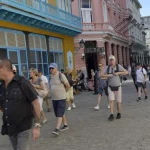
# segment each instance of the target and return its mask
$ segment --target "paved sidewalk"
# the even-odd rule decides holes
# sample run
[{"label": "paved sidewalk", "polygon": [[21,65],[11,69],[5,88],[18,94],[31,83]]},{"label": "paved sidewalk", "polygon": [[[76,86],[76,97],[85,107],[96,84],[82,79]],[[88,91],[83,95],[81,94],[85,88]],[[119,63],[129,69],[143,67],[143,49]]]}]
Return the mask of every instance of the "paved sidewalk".
[{"label": "paved sidewalk", "polygon": [[[86,92],[79,94],[81,95],[76,96],[76,100],[77,108],[67,113],[68,122],[69,124],[70,130],[62,133],[59,137],[55,137],[51,134],[55,126],[55,122],[56,120],[54,116],[53,112],[46,114],[48,118],[48,123],[44,125],[41,130],[41,138],[36,142],[31,142],[31,146],[30,150],[150,150],[150,100],[143,100],[140,102],[136,102],[137,94],[134,87],[132,82],[125,82],[123,85],[123,95],[122,120],[116,120],[112,122],[108,122],[109,111],[107,107],[107,102],[106,97],[103,97],[100,110],[95,112],[93,108],[96,105],[97,97],[90,92]],[[0,136],[0,150],[12,150],[9,142],[7,136]],[[150,86],[149,82],[148,84],[149,88]],[[0,123],[1,126],[1,120]]]}]

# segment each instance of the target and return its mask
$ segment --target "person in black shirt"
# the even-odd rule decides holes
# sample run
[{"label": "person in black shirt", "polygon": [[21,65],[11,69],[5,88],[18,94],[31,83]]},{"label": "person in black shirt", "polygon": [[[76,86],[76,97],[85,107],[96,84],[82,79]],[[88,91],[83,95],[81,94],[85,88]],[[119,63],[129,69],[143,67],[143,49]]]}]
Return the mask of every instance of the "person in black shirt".
[{"label": "person in black shirt", "polygon": [[[3,113],[3,124],[1,134],[4,135],[8,135],[11,142],[14,150],[29,150],[30,129],[32,128],[32,135],[34,140],[36,140],[40,135],[40,108],[39,103],[37,99],[37,94],[30,82],[23,77],[21,76],[15,75],[12,70],[12,64],[10,60],[6,59],[0,59],[0,80],[2,80],[1,84],[0,85],[0,109]],[[33,115],[35,119],[35,123],[33,127],[33,124]]]}]

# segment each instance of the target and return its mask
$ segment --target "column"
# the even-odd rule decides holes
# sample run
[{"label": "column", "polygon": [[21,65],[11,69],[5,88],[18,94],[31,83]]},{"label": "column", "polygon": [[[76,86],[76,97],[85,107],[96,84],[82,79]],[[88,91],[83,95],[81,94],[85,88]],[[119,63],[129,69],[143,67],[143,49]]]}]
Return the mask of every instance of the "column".
[{"label": "column", "polygon": [[[106,61],[105,56],[103,56],[101,52],[97,52],[97,63],[100,64],[100,63],[104,65],[105,66],[106,65]],[[101,47],[105,48],[105,45],[103,41],[97,41],[97,47]]]},{"label": "column", "polygon": [[29,40],[29,36],[28,38],[29,32],[24,32],[25,36],[25,39],[27,51],[27,56],[28,60],[27,58],[28,62],[28,68],[31,68],[31,64],[30,53]]},{"label": "column", "polygon": [[125,66],[124,53],[124,47],[122,45],[122,65]]},{"label": "column", "polygon": [[126,47],[125,47],[123,52],[124,62],[124,66],[127,66],[126,57]]},{"label": "column", "polygon": [[116,59],[116,63],[118,64],[118,60],[117,53],[117,48],[115,44],[113,45],[114,51],[114,55]]},{"label": "column", "polygon": [[106,47],[107,45],[107,51],[106,51],[108,58],[107,56],[108,65],[109,63],[109,56],[112,55],[111,44],[112,43],[107,42]]},{"label": "column", "polygon": [[48,59],[48,60],[49,65],[51,61],[50,58],[50,54],[49,41],[49,36],[45,36],[46,40],[47,49]]},{"label": "column", "polygon": [[118,53],[119,59],[119,64],[122,65],[123,65],[123,60],[122,56],[123,58],[122,53],[122,47],[120,46],[118,46],[118,51],[119,55]]}]

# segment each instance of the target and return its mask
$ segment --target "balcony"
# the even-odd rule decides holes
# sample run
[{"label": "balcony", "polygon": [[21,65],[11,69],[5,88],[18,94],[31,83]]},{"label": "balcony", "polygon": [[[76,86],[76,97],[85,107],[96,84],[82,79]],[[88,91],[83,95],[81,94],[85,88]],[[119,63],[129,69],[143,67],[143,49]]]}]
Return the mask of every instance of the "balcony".
[{"label": "balcony", "polygon": [[135,38],[135,44],[140,47],[146,48],[146,42],[141,40],[137,38]]},{"label": "balcony", "polygon": [[0,20],[4,20],[7,21],[21,24],[34,27],[41,28],[50,31],[52,31],[69,35],[74,36],[80,33],[81,33],[82,26],[81,22],[81,18],[76,16],[72,14],[62,10],[56,7],[45,2],[42,2],[42,0],[0,0]]}]

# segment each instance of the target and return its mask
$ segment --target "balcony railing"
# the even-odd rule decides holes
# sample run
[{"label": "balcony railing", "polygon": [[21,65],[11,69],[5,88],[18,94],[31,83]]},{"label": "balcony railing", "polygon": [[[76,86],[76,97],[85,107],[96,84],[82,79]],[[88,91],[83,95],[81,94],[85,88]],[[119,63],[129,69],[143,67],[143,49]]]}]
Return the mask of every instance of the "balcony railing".
[{"label": "balcony railing", "polygon": [[58,22],[61,22],[71,26],[73,26],[77,28],[81,28],[81,18],[74,15],[58,8],[48,3],[44,2],[41,1],[43,0],[0,0],[0,5],[4,5],[3,4],[6,6],[7,4],[10,8],[11,7],[21,10],[25,12],[27,12],[31,14],[36,14],[34,15],[40,16],[46,19],[52,20],[52,19]]},{"label": "balcony railing", "polygon": [[95,30],[95,24],[93,23],[83,23],[83,30]]}]

